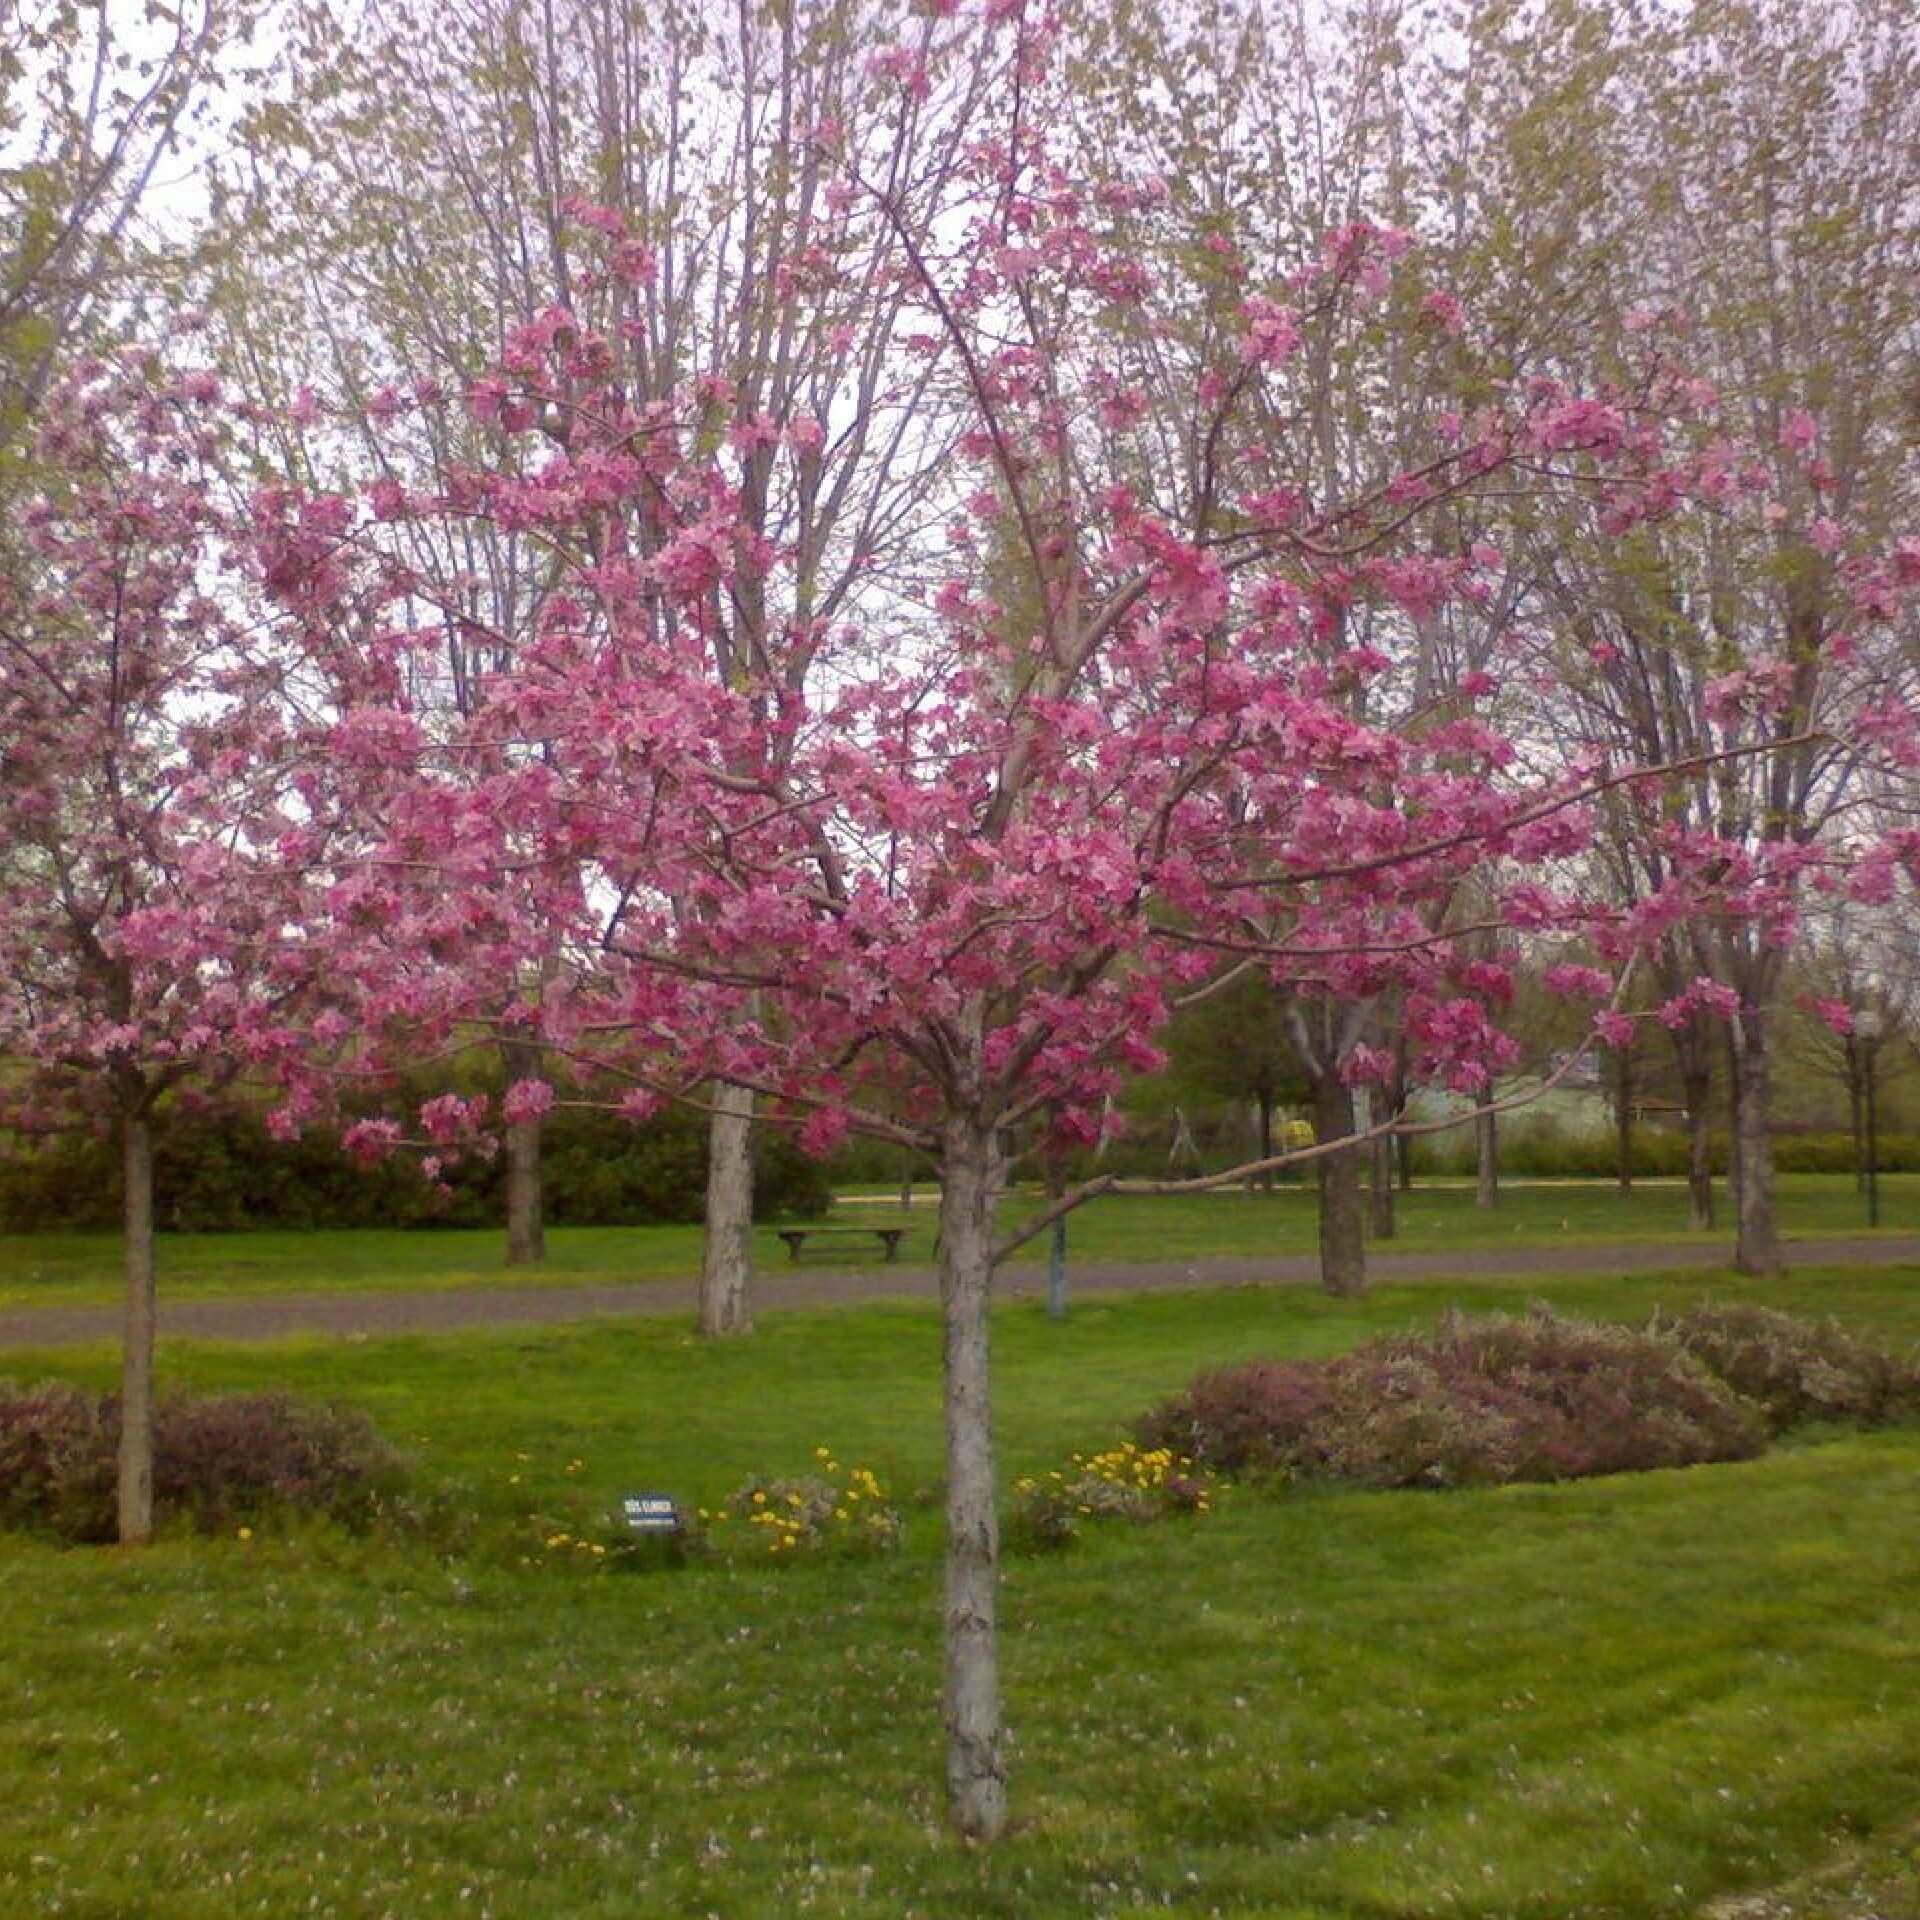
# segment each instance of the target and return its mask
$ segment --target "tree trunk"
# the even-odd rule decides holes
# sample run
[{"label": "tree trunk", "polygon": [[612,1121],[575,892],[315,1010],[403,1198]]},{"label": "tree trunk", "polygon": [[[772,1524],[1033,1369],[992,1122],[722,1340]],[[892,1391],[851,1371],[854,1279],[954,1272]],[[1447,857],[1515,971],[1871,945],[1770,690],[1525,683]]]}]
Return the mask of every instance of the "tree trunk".
[{"label": "tree trunk", "polygon": [[1370,1230],[1377,1239],[1392,1239],[1397,1231],[1392,1165],[1394,1136],[1380,1133],[1370,1144]]},{"label": "tree trunk", "polygon": [[942,1172],[940,1276],[944,1325],[944,1399],[947,1481],[945,1726],[950,1819],[963,1837],[986,1842],[998,1837],[1006,1822],[1006,1774],[1002,1750],[996,1619],[998,1541],[993,1468],[988,1327],[995,1179],[995,1146],[991,1131],[956,1122],[946,1136]]},{"label": "tree trunk", "polygon": [[[1329,1294],[1354,1296],[1365,1290],[1366,1278],[1357,1152],[1350,1149],[1323,1156],[1317,1160],[1319,1205],[1319,1246],[1322,1286]],[[1351,1135],[1355,1128],[1352,1091],[1335,1070],[1317,1076],[1314,1083],[1316,1140],[1322,1142]]]},{"label": "tree trunk", "polygon": [[1775,1217],[1773,1163],[1768,1125],[1770,1101],[1770,1054],[1764,1014],[1749,1005],[1742,1008],[1729,1029],[1732,1076],[1732,1157],[1736,1219],[1736,1243],[1733,1265],[1741,1273],[1760,1276],[1784,1275],[1787,1264]]},{"label": "tree trunk", "polygon": [[1684,1073],[1682,1084],[1688,1135],[1689,1228],[1705,1232],[1714,1226],[1714,1203],[1711,1128],[1711,1074],[1694,1066]]},{"label": "tree trunk", "polygon": [[[1256,1096],[1258,1111],[1259,1139],[1259,1156],[1262,1161],[1270,1160],[1274,1154],[1273,1129],[1274,1096],[1271,1089],[1263,1087]],[[1271,1191],[1275,1183],[1274,1171],[1268,1167],[1260,1177],[1260,1185],[1264,1190]]]},{"label": "tree trunk", "polygon": [[545,1259],[541,1158],[542,1123],[536,1120],[508,1126],[505,1131],[507,1235],[505,1265],[516,1266],[539,1264]]},{"label": "tree trunk", "polygon": [[1482,1112],[1475,1119],[1477,1176],[1475,1201],[1478,1208],[1491,1209],[1497,1205],[1499,1168],[1497,1116],[1491,1112]]},{"label": "tree trunk", "polygon": [[748,1333],[752,1327],[750,1296],[753,1193],[751,1146],[753,1096],[750,1090],[724,1083],[716,1086],[709,1130],[709,1157],[705,1204],[705,1229],[699,1297],[699,1329],[703,1335],[719,1337]]},{"label": "tree trunk", "polygon": [[1615,1092],[1618,1169],[1617,1175],[1619,1189],[1624,1195],[1632,1191],[1634,1129],[1633,1110],[1634,1080],[1632,1049],[1630,1044],[1619,1049],[1616,1058],[1617,1077]]},{"label": "tree trunk", "polygon": [[[541,1169],[542,1123],[536,1120],[505,1127],[507,1237],[504,1263],[510,1267],[538,1264],[545,1260],[544,1221]],[[503,1040],[501,1050],[508,1082],[537,1077],[541,1068],[540,1048],[523,1040]]]},{"label": "tree trunk", "polygon": [[155,1277],[153,1231],[151,1134],[146,1114],[127,1111],[122,1118],[124,1200],[123,1224],[126,1295],[118,1480],[118,1533],[122,1545],[144,1544],[151,1538],[153,1523],[153,1395],[155,1335]]}]

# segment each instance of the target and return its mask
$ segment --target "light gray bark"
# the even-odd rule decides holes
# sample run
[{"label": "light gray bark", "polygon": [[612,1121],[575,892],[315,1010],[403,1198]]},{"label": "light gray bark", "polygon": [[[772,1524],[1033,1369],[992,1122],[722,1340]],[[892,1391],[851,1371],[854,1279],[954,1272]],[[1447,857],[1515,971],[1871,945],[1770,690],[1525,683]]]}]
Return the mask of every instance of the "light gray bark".
[{"label": "light gray bark", "polygon": [[508,1126],[505,1132],[507,1224],[506,1266],[539,1264],[545,1257],[542,1181],[541,1176],[541,1125],[537,1120]]},{"label": "light gray bark", "polygon": [[1476,1207],[1495,1208],[1498,1198],[1498,1139],[1497,1116],[1490,1112],[1482,1112],[1475,1120],[1476,1158]]},{"label": "light gray bark", "polygon": [[699,1327],[702,1334],[717,1337],[744,1334],[752,1330],[750,1289],[753,1188],[751,1154],[753,1102],[752,1091],[723,1083],[714,1090],[714,1110],[709,1125],[709,1157],[705,1204],[705,1232],[699,1296]]},{"label": "light gray bark", "polygon": [[947,1484],[945,1721],[949,1810],[954,1827],[968,1839],[991,1841],[1005,1828],[1007,1805],[997,1653],[997,1533],[990,1398],[988,1321],[995,1194],[998,1188],[993,1131],[962,1120],[948,1127],[943,1150],[940,1273],[944,1328],[944,1396]]},{"label": "light gray bark", "polygon": [[1388,1239],[1395,1237],[1397,1229],[1393,1175],[1393,1136],[1379,1133],[1370,1144],[1370,1163],[1369,1228],[1375,1238]]},{"label": "light gray bark", "polygon": [[[545,1259],[544,1210],[541,1169],[542,1125],[536,1120],[505,1127],[507,1239],[504,1262],[509,1267],[538,1264]],[[501,1045],[508,1083],[537,1077],[541,1069],[540,1048],[523,1040],[507,1040]]]},{"label": "light gray bark", "polygon": [[118,1533],[122,1545],[143,1544],[151,1538],[153,1523],[153,1404],[155,1305],[151,1133],[145,1113],[128,1110],[122,1118],[124,1264],[126,1288],[120,1442],[118,1460]]},{"label": "light gray bark", "polygon": [[[1331,1294],[1349,1296],[1363,1292],[1367,1283],[1359,1177],[1359,1152],[1350,1149],[1323,1156],[1317,1162],[1319,1190],[1319,1247],[1322,1287]],[[1354,1130],[1353,1092],[1336,1070],[1314,1076],[1315,1131],[1319,1142],[1351,1135]]]}]

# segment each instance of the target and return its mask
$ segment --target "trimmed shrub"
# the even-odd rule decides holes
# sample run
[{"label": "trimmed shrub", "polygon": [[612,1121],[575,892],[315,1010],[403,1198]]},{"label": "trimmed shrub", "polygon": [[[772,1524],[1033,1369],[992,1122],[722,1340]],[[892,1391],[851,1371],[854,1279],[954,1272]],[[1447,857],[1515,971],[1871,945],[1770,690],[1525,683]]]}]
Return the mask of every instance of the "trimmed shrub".
[{"label": "trimmed shrub", "polygon": [[1663,1332],[1574,1322],[1538,1313],[1526,1319],[1451,1317],[1433,1334],[1376,1341],[1324,1364],[1264,1362],[1203,1374],[1183,1394],[1151,1411],[1134,1430],[1144,1445],[1173,1445],[1202,1465],[1223,1472],[1268,1470],[1387,1488],[1562,1479],[1749,1457],[1763,1449],[1767,1431],[1760,1414]]},{"label": "trimmed shrub", "polygon": [[1305,1362],[1259,1361],[1203,1373],[1182,1393],[1154,1408],[1132,1430],[1141,1447],[1166,1450],[1202,1469],[1227,1474],[1290,1469],[1299,1459],[1307,1432],[1331,1404],[1332,1388],[1324,1368]]},{"label": "trimmed shrub", "polygon": [[114,1533],[118,1412],[98,1396],[58,1380],[27,1386],[0,1380],[0,1524],[18,1528],[45,1528],[70,1541],[111,1539]]},{"label": "trimmed shrub", "polygon": [[1556,1480],[1750,1457],[1763,1449],[1765,1434],[1752,1409],[1675,1344],[1654,1332],[1563,1319],[1538,1311],[1526,1318],[1450,1316],[1430,1337],[1374,1343],[1329,1364],[1334,1402],[1309,1437],[1319,1456],[1307,1463],[1313,1470],[1373,1485],[1453,1485],[1477,1481]]},{"label": "trimmed shrub", "polygon": [[[405,1464],[361,1415],[273,1394],[170,1397],[155,1411],[154,1490],[157,1520],[182,1520],[204,1532],[221,1531],[283,1511],[319,1512],[356,1529],[370,1524],[403,1488]],[[115,1536],[119,1407],[117,1398],[95,1396],[59,1382],[23,1388],[0,1382],[0,1523],[45,1529],[75,1543],[111,1541]]]},{"label": "trimmed shrub", "polygon": [[1850,1335],[1833,1319],[1815,1322],[1757,1305],[1708,1303],[1677,1316],[1656,1316],[1651,1328],[1689,1352],[1735,1392],[1760,1408],[1774,1433],[1808,1421],[1848,1421],[1871,1425],[1920,1413],[1920,1370]]}]

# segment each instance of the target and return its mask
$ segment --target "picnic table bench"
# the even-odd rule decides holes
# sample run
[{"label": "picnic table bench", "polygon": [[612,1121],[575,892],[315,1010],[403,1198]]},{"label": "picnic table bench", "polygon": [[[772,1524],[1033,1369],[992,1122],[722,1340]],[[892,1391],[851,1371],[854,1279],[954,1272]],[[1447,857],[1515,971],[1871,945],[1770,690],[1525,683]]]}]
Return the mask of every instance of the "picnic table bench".
[{"label": "picnic table bench", "polygon": [[890,1262],[896,1259],[900,1242],[909,1229],[904,1225],[837,1225],[833,1226],[812,1226],[777,1229],[778,1237],[786,1243],[792,1261],[797,1262],[808,1239],[817,1237],[872,1236],[878,1238],[883,1246],[885,1259]]}]

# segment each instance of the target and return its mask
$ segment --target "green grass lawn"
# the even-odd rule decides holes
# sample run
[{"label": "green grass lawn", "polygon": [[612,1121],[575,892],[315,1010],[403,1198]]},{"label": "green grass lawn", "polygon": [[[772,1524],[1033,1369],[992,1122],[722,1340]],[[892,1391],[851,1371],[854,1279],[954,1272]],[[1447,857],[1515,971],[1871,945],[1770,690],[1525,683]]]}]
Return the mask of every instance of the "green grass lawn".
[{"label": "green grass lawn", "polygon": [[[549,1260],[538,1270],[503,1268],[501,1235],[493,1231],[449,1230],[163,1234],[160,1238],[160,1286],[169,1297],[437,1286],[568,1284],[686,1278],[699,1272],[699,1229],[690,1225],[642,1228],[557,1228],[549,1231]],[[1468,1186],[1426,1184],[1401,1201],[1401,1229],[1393,1250],[1456,1252],[1484,1246],[1552,1246],[1687,1238],[1685,1191],[1678,1184],[1642,1183],[1626,1198],[1607,1182],[1509,1185],[1493,1211],[1477,1209]],[[1316,1215],[1310,1188],[1284,1185],[1270,1193],[1105,1197],[1084,1208],[1070,1223],[1070,1254],[1080,1260],[1177,1260],[1309,1253],[1315,1245]],[[118,1241],[111,1235],[0,1236],[0,1305],[105,1303],[118,1297]],[[1799,1235],[1865,1234],[1863,1202],[1847,1176],[1790,1175],[1780,1181],[1784,1230]],[[1920,1233],[1920,1175],[1894,1175],[1882,1180],[1882,1233]],[[930,1262],[935,1223],[931,1205],[921,1205],[900,1257],[907,1262]],[[837,1209],[841,1223],[896,1219],[898,1205],[847,1198]],[[758,1235],[759,1262],[770,1275],[786,1269],[789,1255],[768,1229]],[[826,1242],[832,1260],[879,1260],[878,1245]],[[1007,1202],[1006,1218],[1015,1222],[1038,1202],[1018,1193]],[[1024,1262],[1045,1258],[1042,1240],[1022,1250]]]},{"label": "green grass lawn", "polygon": [[[1231,1493],[1214,1516],[1101,1535],[1061,1556],[1010,1561],[1003,1597],[1016,1830],[984,1857],[943,1838],[938,1785],[938,1320],[906,1305],[769,1316],[751,1341],[711,1346],[659,1320],[379,1342],[164,1347],[169,1383],[284,1386],[364,1407],[437,1478],[462,1484],[494,1520],[479,1558],[309,1533],[251,1540],[169,1541],[140,1556],[0,1543],[0,1913],[158,1920],[257,1914],[575,1916],[1189,1916],[1643,1916],[1915,1916],[1920,1772],[1920,1431],[1822,1437],[1751,1463],[1558,1487],[1449,1494]],[[1632,1317],[1700,1295],[1699,1279],[1653,1276],[1397,1286],[1352,1303],[1300,1289],[1132,1297],[1080,1307],[1064,1327],[1017,1303],[995,1319],[1001,1468],[1010,1478],[1097,1442],[1200,1365],[1253,1353],[1322,1354],[1457,1305],[1516,1305],[1543,1293],[1568,1310]],[[750,1471],[799,1471],[824,1442],[914,1503],[905,1553],[889,1563],[600,1576],[543,1565],[530,1514],[652,1487],[709,1504]],[[1712,1292],[1828,1312],[1904,1347],[1920,1340],[1920,1268],[1808,1271],[1764,1287],[1715,1278]],[[9,1371],[110,1379],[107,1351],[10,1357]]]}]

